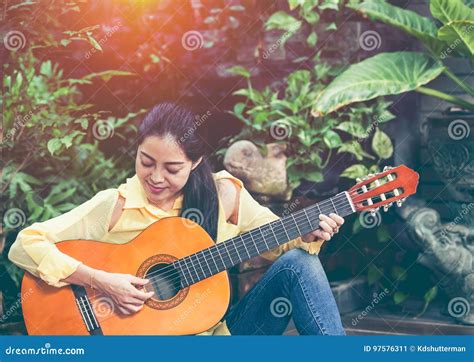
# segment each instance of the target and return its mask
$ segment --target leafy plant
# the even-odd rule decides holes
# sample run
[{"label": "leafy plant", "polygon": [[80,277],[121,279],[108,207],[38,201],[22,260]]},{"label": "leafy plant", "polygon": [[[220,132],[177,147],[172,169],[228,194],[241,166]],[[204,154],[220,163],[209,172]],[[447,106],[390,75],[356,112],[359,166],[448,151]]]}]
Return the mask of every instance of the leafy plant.
[{"label": "leafy plant", "polygon": [[313,110],[315,116],[325,115],[346,105],[361,101],[366,101],[381,96],[398,94],[410,91],[414,91],[439,98],[474,112],[474,104],[463,99],[425,86],[428,83],[444,73],[469,95],[474,97],[474,89],[457,77],[443,62],[449,55],[468,59],[472,62],[474,55],[474,9],[465,4],[460,0],[430,0],[430,9],[433,17],[439,20],[441,26],[437,27],[434,21],[409,10],[399,8],[384,1],[366,0],[360,3],[352,2],[346,6],[373,20],[377,20],[400,29],[420,40],[427,50],[426,53],[405,51],[379,54],[351,66],[337,77],[315,99]]},{"label": "leafy plant", "polygon": [[[9,243],[13,241],[19,228],[35,222],[49,219],[67,211],[90,198],[99,191],[118,184],[133,172],[132,162],[127,153],[108,154],[103,148],[102,140],[112,137],[128,145],[135,131],[132,120],[143,111],[118,116],[102,111],[84,99],[81,87],[102,84],[114,77],[135,75],[126,71],[110,70],[90,73],[78,78],[67,76],[59,64],[45,56],[45,50],[52,52],[73,42],[87,42],[94,47],[94,27],[78,30],[66,30],[49,15],[35,27],[29,28],[29,19],[44,5],[44,1],[34,2],[23,2],[8,6],[6,27],[15,28],[25,36],[24,49],[9,52],[3,67],[3,96],[1,100],[3,111],[3,137],[0,145],[2,153],[1,201],[5,218],[9,210],[16,210],[21,220],[17,223],[2,222],[2,238]],[[47,13],[52,14],[79,10],[76,2],[71,1],[66,4],[54,1],[48,2]],[[12,283],[18,287],[22,273],[2,255],[1,265],[9,276]]]},{"label": "leafy plant", "polygon": [[394,117],[386,108],[391,104],[382,100],[373,105],[361,104],[350,108],[334,117],[315,118],[311,116],[312,99],[324,86],[322,80],[329,74],[331,67],[326,63],[319,62],[312,70],[298,70],[291,73],[282,83],[286,84],[284,91],[278,92],[271,86],[267,86],[260,91],[253,88],[249,71],[241,67],[230,68],[229,72],[243,76],[247,79],[247,88],[239,89],[233,94],[245,97],[246,102],[236,103],[232,112],[244,125],[242,131],[229,142],[234,142],[240,139],[248,139],[262,147],[266,143],[277,142],[284,143],[287,147],[287,170],[291,189],[297,188],[303,179],[315,182],[323,182],[323,171],[334,153],[349,153],[358,162],[345,170],[341,176],[356,178],[378,170],[378,162],[391,156],[393,148],[389,137],[382,131],[377,129],[372,140],[372,154],[366,151],[363,146],[364,141],[370,136],[370,131],[376,119],[386,122]]}]

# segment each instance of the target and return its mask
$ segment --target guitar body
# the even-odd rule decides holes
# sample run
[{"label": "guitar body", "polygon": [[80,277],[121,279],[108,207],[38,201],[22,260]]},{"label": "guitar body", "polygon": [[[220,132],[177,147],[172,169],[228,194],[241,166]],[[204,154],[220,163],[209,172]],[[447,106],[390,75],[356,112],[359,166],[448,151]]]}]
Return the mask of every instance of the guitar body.
[{"label": "guitar body", "polygon": [[[166,266],[180,258],[187,256],[214,245],[208,234],[198,225],[178,217],[170,217],[161,220],[153,224],[131,241],[122,245],[86,240],[75,240],[63,241],[56,244],[59,250],[93,268],[115,273],[126,273],[159,281],[156,287],[163,287],[164,291],[160,297],[153,297],[146,301],[143,309],[133,315],[122,315],[115,307],[111,299],[94,289],[85,288],[90,305],[104,335],[182,335],[195,334],[205,331],[218,323],[227,311],[230,299],[230,284],[226,270],[183,289],[173,288],[179,276],[170,272]],[[88,317],[81,313],[72,287],[68,285],[60,288],[53,287],[26,272],[22,284],[22,304],[26,327],[30,335],[90,335],[86,324]],[[154,286],[150,284],[145,287],[147,291],[153,290]]]}]

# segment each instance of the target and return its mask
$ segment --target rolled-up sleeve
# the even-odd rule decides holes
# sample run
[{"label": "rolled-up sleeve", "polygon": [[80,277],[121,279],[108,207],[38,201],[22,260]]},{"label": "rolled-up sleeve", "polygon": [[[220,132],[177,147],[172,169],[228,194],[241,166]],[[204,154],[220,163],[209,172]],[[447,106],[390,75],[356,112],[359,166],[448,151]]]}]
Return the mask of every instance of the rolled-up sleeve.
[{"label": "rolled-up sleeve", "polygon": [[[269,208],[259,204],[251,195],[244,186],[242,181],[236,178],[226,171],[224,178],[228,178],[234,182],[240,189],[238,220],[238,227],[241,232],[246,232],[273,221],[280,219],[277,215],[272,212]],[[296,247],[304,250],[311,254],[318,254],[324,241],[317,241],[309,243],[304,242],[300,236],[276,248],[261,254],[263,258],[273,261],[275,260],[284,253]]]},{"label": "rolled-up sleeve", "polygon": [[98,193],[91,199],[64,214],[43,222],[37,222],[20,231],[7,256],[13,263],[45,281],[48,284],[56,287],[67,286],[67,282],[60,281],[71,275],[77,268],[81,262],[59,251],[55,244],[60,241],[77,239],[100,240],[108,230],[111,216],[118,198],[118,189],[108,189]]}]

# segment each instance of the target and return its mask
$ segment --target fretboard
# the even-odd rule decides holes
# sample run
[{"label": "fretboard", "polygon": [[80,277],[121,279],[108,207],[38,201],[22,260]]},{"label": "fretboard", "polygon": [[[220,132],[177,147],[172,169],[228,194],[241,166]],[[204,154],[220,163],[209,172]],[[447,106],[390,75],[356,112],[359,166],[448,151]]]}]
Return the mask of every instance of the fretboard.
[{"label": "fretboard", "polygon": [[319,215],[335,213],[343,217],[354,212],[347,192],[342,192],[329,199],[312,205],[280,219],[266,224],[220,243],[183,258],[173,263],[174,267],[179,271],[181,278],[181,287],[183,288],[196,283],[211,276],[277,247],[312,231],[319,227]]}]

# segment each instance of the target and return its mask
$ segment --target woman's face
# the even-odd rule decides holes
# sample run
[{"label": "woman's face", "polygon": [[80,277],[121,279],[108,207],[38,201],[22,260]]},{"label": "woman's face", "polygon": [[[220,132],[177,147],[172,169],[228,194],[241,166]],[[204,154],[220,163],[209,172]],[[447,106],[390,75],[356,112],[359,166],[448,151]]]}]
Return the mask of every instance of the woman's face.
[{"label": "woman's face", "polygon": [[171,136],[159,137],[161,136],[149,136],[138,146],[135,168],[136,166],[136,173],[145,191],[149,202],[161,208],[170,208],[176,197],[178,197],[186,183],[192,170],[197,167],[201,159],[194,163],[188,158],[182,149]]}]

